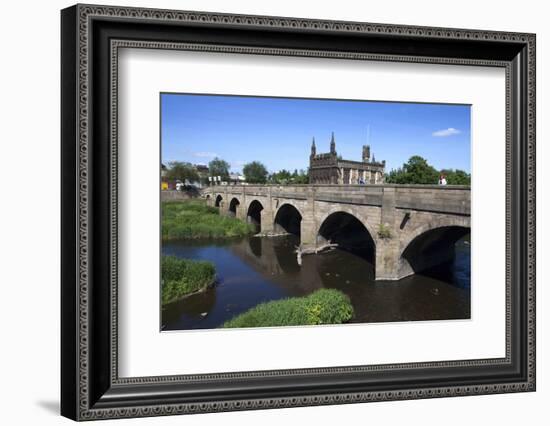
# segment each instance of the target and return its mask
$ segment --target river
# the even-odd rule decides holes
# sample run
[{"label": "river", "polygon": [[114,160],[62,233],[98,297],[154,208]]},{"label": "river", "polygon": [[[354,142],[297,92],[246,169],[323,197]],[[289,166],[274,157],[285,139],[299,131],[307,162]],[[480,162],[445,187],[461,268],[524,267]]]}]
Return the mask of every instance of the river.
[{"label": "river", "polygon": [[294,251],[298,241],[297,237],[291,235],[282,237],[250,237],[234,240],[216,241],[187,241],[163,243],[162,254],[197,260],[207,260],[216,264],[217,282],[212,288],[165,306],[162,313],[162,331],[217,328],[226,321],[262,302],[309,294],[320,288],[335,288],[349,295],[356,314],[351,322],[362,323],[431,320],[470,319],[470,252],[469,237],[456,243],[456,255],[454,261],[425,272],[396,281],[374,281],[374,266],[365,259],[364,253],[337,249],[320,254],[304,256],[299,266]]}]

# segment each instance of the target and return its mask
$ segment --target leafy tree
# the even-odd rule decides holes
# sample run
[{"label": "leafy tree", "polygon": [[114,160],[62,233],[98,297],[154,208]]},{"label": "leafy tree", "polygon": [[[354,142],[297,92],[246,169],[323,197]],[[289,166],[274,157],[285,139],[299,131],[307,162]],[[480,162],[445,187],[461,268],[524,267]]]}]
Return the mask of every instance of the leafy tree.
[{"label": "leafy tree", "polygon": [[441,173],[446,176],[447,184],[454,185],[470,185],[471,178],[469,174],[461,170],[445,169],[438,171],[432,166],[428,164],[427,160],[419,156],[412,156],[402,167],[395,170],[391,170],[386,176],[385,183],[404,184],[438,184]]},{"label": "leafy tree", "polygon": [[448,184],[453,185],[471,185],[471,175],[462,170],[456,169],[457,170],[449,169],[441,170],[441,174],[444,174],[446,178]]},{"label": "leafy tree", "polygon": [[261,163],[257,161],[253,161],[244,165],[243,169],[243,173],[247,182],[250,183],[259,183],[261,184],[266,183],[268,174],[266,167]]},{"label": "leafy tree", "polygon": [[386,183],[405,184],[438,184],[439,173],[435,168],[428,164],[427,160],[419,156],[412,156],[407,163],[403,164],[403,167],[396,170],[391,170],[389,174],[386,175]]},{"label": "leafy tree", "polygon": [[272,173],[269,177],[269,182],[276,184],[280,184],[284,185],[289,184],[309,184],[309,176],[307,171],[302,169],[296,169],[291,173],[289,170],[283,169],[275,173]]},{"label": "leafy tree", "polygon": [[208,166],[209,168],[209,172],[210,176],[215,177],[220,176],[222,180],[226,181],[229,180],[229,172],[230,166],[228,162],[217,157],[216,157],[211,161],[210,161]]},{"label": "leafy tree", "polygon": [[292,177],[293,183],[298,184],[308,184],[309,182],[309,176],[307,172],[302,169],[298,172],[296,169]]},{"label": "leafy tree", "polygon": [[177,161],[173,161],[168,163],[168,168],[166,172],[166,178],[170,180],[179,180],[183,182],[187,181],[191,182],[195,182],[199,181],[199,176],[196,169],[192,164],[184,162]]},{"label": "leafy tree", "polygon": [[292,175],[289,170],[283,169],[279,171],[270,175],[270,180],[272,183],[281,184],[287,184],[291,181],[292,177]]}]

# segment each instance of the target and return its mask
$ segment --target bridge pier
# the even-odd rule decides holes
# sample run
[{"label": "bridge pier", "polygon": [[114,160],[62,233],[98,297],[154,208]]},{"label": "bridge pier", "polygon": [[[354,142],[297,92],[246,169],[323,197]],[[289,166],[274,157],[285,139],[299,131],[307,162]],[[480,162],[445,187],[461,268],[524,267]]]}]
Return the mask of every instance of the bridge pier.
[{"label": "bridge pier", "polygon": [[390,233],[384,237],[379,235],[376,242],[375,265],[375,280],[396,280],[400,279],[399,274],[400,242],[396,232],[396,195],[394,187],[383,188],[380,224],[380,231],[386,231]]},{"label": "bridge pier", "polygon": [[246,216],[247,214],[246,210],[246,206],[240,204],[236,206],[236,218],[246,222]]},{"label": "bridge pier", "polygon": [[260,227],[260,232],[265,233],[273,232],[274,230],[274,225],[273,221],[274,221],[273,217],[272,212],[269,205],[269,207],[264,207],[264,208],[260,213],[261,222]]},{"label": "bridge pier", "polygon": [[316,248],[317,233],[316,224],[314,220],[310,219],[306,219],[302,218],[300,229],[300,242],[302,247],[307,248]]},{"label": "bridge pier", "polygon": [[302,214],[300,237],[301,246],[307,248],[316,248],[318,230],[315,209],[315,188],[309,186],[307,193],[306,206],[305,210]]},{"label": "bridge pier", "polygon": [[385,239],[379,238],[376,243],[375,266],[375,280],[398,280],[408,275],[401,276],[400,271],[399,259],[400,257],[400,245],[398,239]]}]

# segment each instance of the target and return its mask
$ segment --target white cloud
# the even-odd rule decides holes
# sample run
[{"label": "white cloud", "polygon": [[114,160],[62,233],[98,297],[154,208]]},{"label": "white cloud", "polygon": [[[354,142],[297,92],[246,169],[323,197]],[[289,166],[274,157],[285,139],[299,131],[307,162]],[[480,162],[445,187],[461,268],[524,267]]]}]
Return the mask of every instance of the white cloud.
[{"label": "white cloud", "polygon": [[439,130],[432,133],[432,136],[437,137],[446,137],[459,134],[461,133],[461,131],[457,129],[450,127],[450,128]]},{"label": "white cloud", "polygon": [[199,158],[212,158],[217,157],[217,154],[213,152],[193,152],[192,155]]}]

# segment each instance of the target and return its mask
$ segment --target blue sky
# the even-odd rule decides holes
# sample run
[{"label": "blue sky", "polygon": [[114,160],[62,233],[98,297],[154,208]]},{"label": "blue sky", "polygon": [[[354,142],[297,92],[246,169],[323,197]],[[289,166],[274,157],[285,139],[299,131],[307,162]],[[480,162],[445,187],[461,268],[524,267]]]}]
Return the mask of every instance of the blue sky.
[{"label": "blue sky", "polygon": [[207,164],[216,156],[230,162],[232,172],[240,172],[245,163],[256,160],[265,164],[269,171],[304,169],[308,168],[312,136],[316,139],[317,153],[328,152],[331,132],[335,132],[336,152],[345,159],[361,161],[362,145],[369,143],[377,161],[386,160],[386,171],[402,166],[412,155],[421,155],[437,169],[447,168],[460,169],[470,172],[470,105],[429,104],[386,102],[296,99],[206,95],[161,94],[161,130],[162,162],[183,161],[195,164]]}]

